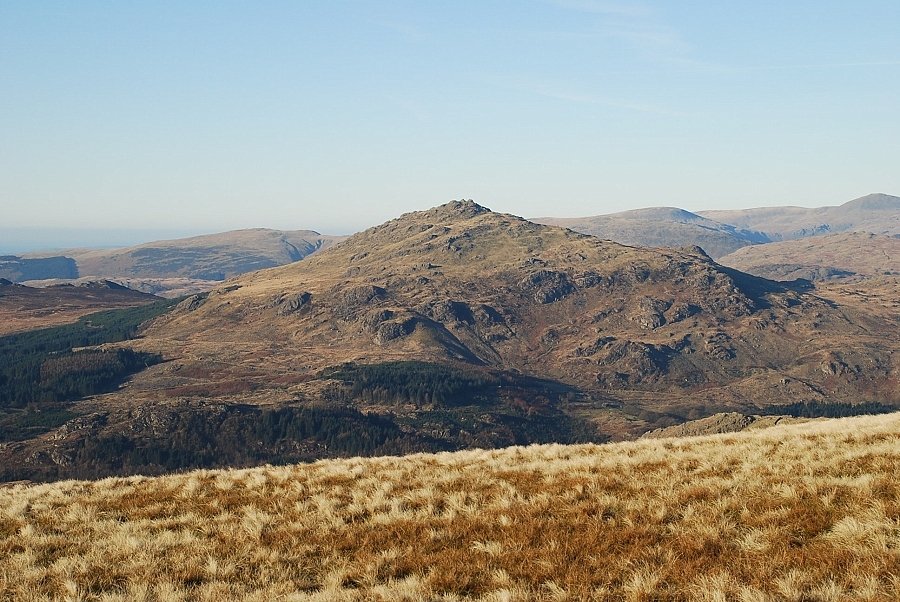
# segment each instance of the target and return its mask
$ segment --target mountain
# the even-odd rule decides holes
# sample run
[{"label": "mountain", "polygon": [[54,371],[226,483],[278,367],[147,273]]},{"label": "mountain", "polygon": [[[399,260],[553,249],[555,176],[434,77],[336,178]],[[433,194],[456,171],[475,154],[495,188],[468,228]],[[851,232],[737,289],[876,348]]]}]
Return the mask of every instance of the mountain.
[{"label": "mountain", "polygon": [[862,231],[888,235],[900,234],[900,197],[883,194],[870,194],[841,205],[816,208],[786,207],[773,207],[739,210],[700,211],[698,215],[733,225],[738,228],[762,232],[773,240],[789,240],[823,234],[853,231]]},{"label": "mountain", "polygon": [[291,263],[332,245],[344,238],[340,236],[325,236],[309,230],[283,231],[258,228],[171,240],[151,242],[131,247],[112,249],[74,249],[61,252],[67,256],[46,257],[38,253],[22,258],[12,256],[0,257],[0,277],[34,286],[44,286],[56,284],[78,284],[100,278],[113,280],[131,288],[157,295],[172,297],[209,290],[224,279],[255,270]]},{"label": "mountain", "polygon": [[891,276],[900,276],[900,235],[890,236],[861,232],[849,232],[745,247],[718,259],[720,263],[755,275],[776,280],[790,280],[801,278],[813,281],[856,276],[872,277]]},{"label": "mountain", "polygon": [[55,256],[36,258],[27,258],[10,255],[0,256],[0,277],[14,282],[50,278],[75,278],[78,274],[76,263],[71,257]]},{"label": "mountain", "polygon": [[233,278],[207,294],[190,297],[149,325],[128,347],[165,360],[134,376],[123,389],[78,402],[80,419],[32,440],[12,443],[0,451],[6,478],[47,478],[160,471],[192,466],[239,465],[346,455],[485,447],[542,442],[602,441],[636,436],[646,431],[723,411],[752,412],[787,399],[819,402],[900,401],[897,323],[889,314],[870,315],[855,305],[841,306],[788,286],[719,266],[699,249],[640,249],[494,212],[469,201],[456,201],[427,211],[411,213],[358,234],[302,261]]},{"label": "mountain", "polygon": [[73,250],[65,253],[76,260],[80,276],[163,278],[179,277],[205,280],[220,280],[251,271],[286,264],[303,258],[338,241],[341,237],[324,236],[310,230],[284,231],[257,228],[164,241],[158,241],[125,248],[109,250]]},{"label": "mountain", "polygon": [[12,333],[73,322],[83,316],[97,311],[136,306],[150,303],[159,299],[155,296],[132,290],[108,281],[96,281],[84,282],[77,286],[65,285],[37,288],[20,285],[5,279],[0,279],[0,336]]},{"label": "mountain", "polygon": [[533,219],[537,223],[560,226],[590,235],[628,245],[646,247],[672,247],[699,246],[714,259],[744,246],[768,242],[769,238],[760,232],[740,228],[677,208],[667,207],[657,207],[582,218],[554,218],[548,217]]},{"label": "mountain", "polygon": [[0,561],[0,598],[11,600],[108,599],[237,600],[497,600],[777,600],[900,600],[900,532],[898,528],[900,413],[885,416],[848,418],[688,439],[646,440],[608,445],[535,446],[402,457],[359,458],[244,470],[198,471],[165,476],[64,482],[41,486],[11,485],[0,490]]},{"label": "mountain", "polygon": [[[214,280],[206,280],[178,277],[166,278],[115,277],[112,281],[119,285],[138,291],[162,297],[173,299],[205,292],[217,286],[222,281]],[[38,280],[22,280],[21,284],[32,287],[40,288],[64,285],[80,286],[87,283],[96,281],[97,277],[83,277],[79,278],[54,278]]]}]

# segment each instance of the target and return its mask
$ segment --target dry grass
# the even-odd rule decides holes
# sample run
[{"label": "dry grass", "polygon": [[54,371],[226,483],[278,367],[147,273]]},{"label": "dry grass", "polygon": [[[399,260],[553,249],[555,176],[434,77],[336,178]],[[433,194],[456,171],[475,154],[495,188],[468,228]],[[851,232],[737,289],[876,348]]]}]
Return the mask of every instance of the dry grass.
[{"label": "dry grass", "polygon": [[688,439],[664,439],[600,446],[542,446],[407,457],[324,461],[302,466],[231,471],[201,471],[168,477],[113,479],[0,489],[0,592],[4,599],[115,600],[711,600],[900,600],[900,414],[789,425],[755,432]]},{"label": "dry grass", "polygon": [[83,316],[100,311],[145,305],[159,299],[132,290],[96,289],[72,287],[35,288],[28,286],[4,286],[0,292],[0,337],[24,331],[73,323]]}]

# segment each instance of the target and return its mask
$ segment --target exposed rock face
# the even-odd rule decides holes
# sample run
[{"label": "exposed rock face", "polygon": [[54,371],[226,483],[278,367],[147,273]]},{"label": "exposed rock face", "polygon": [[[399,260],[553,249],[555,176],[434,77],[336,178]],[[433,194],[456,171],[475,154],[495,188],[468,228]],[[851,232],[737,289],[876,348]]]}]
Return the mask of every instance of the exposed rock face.
[{"label": "exposed rock face", "polygon": [[85,431],[89,432],[104,426],[107,422],[108,414],[95,413],[75,418],[67,422],[48,436],[48,440],[57,441],[68,438],[72,435]]},{"label": "exposed rock face", "polygon": [[384,288],[378,286],[366,285],[351,288],[345,291],[342,295],[343,306],[349,309],[354,309],[371,303],[376,300],[382,299],[386,296],[386,292]]},{"label": "exposed rock face", "polygon": [[193,312],[200,308],[206,301],[210,294],[208,293],[201,293],[189,296],[175,306],[175,312]]},{"label": "exposed rock face", "polygon": [[728,413],[721,413],[705,418],[651,431],[643,435],[642,438],[659,438],[699,436],[737,432],[750,429],[766,428],[781,424],[786,424],[809,421],[807,419],[795,418],[787,416],[769,416],[749,415],[733,412]]},{"label": "exposed rock face", "polygon": [[475,321],[475,317],[470,307],[464,302],[449,300],[442,300],[428,303],[423,309],[424,313],[436,321],[444,323],[458,323],[473,324]]},{"label": "exposed rock face", "polygon": [[527,294],[531,295],[536,302],[543,304],[551,303],[561,300],[576,290],[570,281],[566,273],[547,270],[539,270],[523,279],[521,283],[521,287]]},{"label": "exposed rock face", "polygon": [[289,315],[297,312],[307,307],[313,298],[310,292],[303,292],[298,294],[286,295],[279,296],[276,302],[278,315]]},{"label": "exposed rock face", "polygon": [[396,339],[404,337],[414,332],[419,320],[415,317],[408,317],[403,319],[387,321],[380,324],[377,328],[375,339],[376,343],[382,345]]},{"label": "exposed rock face", "polygon": [[13,282],[18,282],[56,278],[77,278],[79,274],[75,260],[70,257],[58,256],[35,258],[28,258],[8,255],[0,257],[0,277]]}]

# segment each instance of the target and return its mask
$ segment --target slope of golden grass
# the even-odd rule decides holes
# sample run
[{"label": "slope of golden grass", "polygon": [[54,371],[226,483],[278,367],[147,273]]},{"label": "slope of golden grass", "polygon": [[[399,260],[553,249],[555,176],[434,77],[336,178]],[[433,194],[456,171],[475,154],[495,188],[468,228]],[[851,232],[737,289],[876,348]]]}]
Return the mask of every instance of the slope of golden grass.
[{"label": "slope of golden grass", "polygon": [[543,446],[445,454],[317,462],[310,465],[230,471],[202,471],[158,478],[139,477],[0,488],[0,598],[22,600],[275,600],[897,600],[900,593],[900,414],[799,424],[753,432],[686,439],[665,439],[596,446]]}]

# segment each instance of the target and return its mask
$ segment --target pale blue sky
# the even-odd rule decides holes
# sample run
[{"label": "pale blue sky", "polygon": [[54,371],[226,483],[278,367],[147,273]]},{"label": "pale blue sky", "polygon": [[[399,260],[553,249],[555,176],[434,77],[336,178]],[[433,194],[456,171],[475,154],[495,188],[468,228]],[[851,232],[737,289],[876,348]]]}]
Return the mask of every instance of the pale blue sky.
[{"label": "pale blue sky", "polygon": [[494,209],[524,215],[588,215],[653,205],[673,205],[693,210],[782,204],[835,205],[870,192],[900,193],[900,1],[673,1],[581,0],[442,2],[302,2],[230,1],[125,2],[0,0],[0,198],[3,227],[76,227],[205,231],[258,226],[349,232],[456,198],[472,198]]}]

